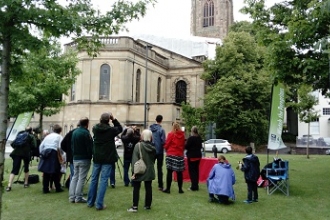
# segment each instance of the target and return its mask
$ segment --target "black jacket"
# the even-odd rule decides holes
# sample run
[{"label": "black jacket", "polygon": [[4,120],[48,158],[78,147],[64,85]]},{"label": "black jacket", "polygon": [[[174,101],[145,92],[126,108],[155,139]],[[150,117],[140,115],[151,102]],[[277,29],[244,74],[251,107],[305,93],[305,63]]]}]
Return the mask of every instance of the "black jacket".
[{"label": "black jacket", "polygon": [[128,135],[126,133],[127,130],[125,130],[122,135],[121,138],[122,141],[124,146],[124,150],[123,154],[124,160],[130,160],[132,159],[132,155],[133,153],[134,147],[140,140],[140,134],[137,132],[132,133],[134,134]]},{"label": "black jacket", "polygon": [[69,161],[72,165],[73,163],[73,159],[72,154],[71,143],[72,135],[75,129],[74,129],[70,131],[66,134],[61,143],[61,149],[66,153],[66,157],[68,163]]},{"label": "black jacket", "polygon": [[93,126],[93,132],[94,136],[93,137],[94,141],[93,148],[93,162],[97,164],[110,164],[116,162],[117,162],[118,158],[117,150],[116,149],[115,142],[114,138],[119,134],[122,132],[122,127],[118,121],[117,120],[113,120],[112,122],[114,126],[112,127],[108,124],[107,124],[100,123]]},{"label": "black jacket", "polygon": [[202,140],[200,136],[190,136],[187,140],[186,145],[185,143],[186,155],[189,158],[201,158],[202,156],[201,150],[202,148]]},{"label": "black jacket", "polygon": [[253,181],[253,182],[257,181],[260,175],[260,164],[259,160],[257,156],[253,154],[250,154],[243,158],[243,162],[241,170],[244,172],[244,176],[246,181]]}]

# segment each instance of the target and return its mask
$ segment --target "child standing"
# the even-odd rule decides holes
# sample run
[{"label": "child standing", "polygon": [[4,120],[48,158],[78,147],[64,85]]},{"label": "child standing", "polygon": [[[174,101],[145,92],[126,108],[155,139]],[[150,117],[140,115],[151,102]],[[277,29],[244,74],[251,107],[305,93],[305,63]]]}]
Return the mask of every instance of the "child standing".
[{"label": "child standing", "polygon": [[248,146],[245,150],[247,154],[243,159],[243,163],[239,163],[239,169],[243,171],[244,173],[244,177],[247,184],[248,193],[247,194],[247,200],[244,200],[244,204],[245,203],[249,204],[253,202],[258,202],[258,193],[257,189],[258,185],[257,186],[257,181],[260,175],[260,163],[258,157],[252,153],[252,147]]}]

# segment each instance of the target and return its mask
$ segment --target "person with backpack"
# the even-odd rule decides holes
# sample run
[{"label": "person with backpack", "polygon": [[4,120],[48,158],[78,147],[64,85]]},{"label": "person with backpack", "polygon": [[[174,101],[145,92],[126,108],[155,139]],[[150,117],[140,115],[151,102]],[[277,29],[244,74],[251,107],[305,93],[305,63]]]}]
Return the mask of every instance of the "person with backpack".
[{"label": "person with backpack", "polygon": [[13,167],[10,175],[9,178],[8,187],[7,185],[6,190],[7,192],[11,191],[12,187],[12,185],[15,175],[18,175],[21,166],[21,162],[23,159],[24,165],[24,174],[25,172],[24,181],[24,188],[26,188],[30,185],[28,184],[29,170],[29,163],[31,159],[31,150],[37,147],[36,141],[34,136],[32,133],[32,128],[28,126],[25,130],[18,133],[16,138],[11,145],[14,149],[10,155],[11,158],[12,156],[13,162]]},{"label": "person with backpack", "polygon": [[124,148],[123,155],[124,162],[123,166],[124,170],[124,182],[125,186],[128,186],[130,182],[132,183],[129,178],[129,169],[130,165],[132,162],[132,156],[134,148],[134,147],[140,140],[140,134],[136,128],[135,126],[125,129],[121,137],[123,144]]}]

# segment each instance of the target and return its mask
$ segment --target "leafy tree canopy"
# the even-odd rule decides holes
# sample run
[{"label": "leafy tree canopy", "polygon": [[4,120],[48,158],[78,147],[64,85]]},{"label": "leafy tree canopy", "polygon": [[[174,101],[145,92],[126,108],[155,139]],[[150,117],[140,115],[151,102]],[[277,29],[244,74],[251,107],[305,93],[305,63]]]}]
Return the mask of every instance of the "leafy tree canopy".
[{"label": "leafy tree canopy", "polygon": [[[27,57],[22,60],[22,73],[19,75],[14,75],[10,84],[9,101],[9,107],[10,115],[15,116],[21,113],[30,111],[35,112],[41,115],[50,116],[60,111],[61,107],[65,105],[64,101],[62,101],[62,94],[67,95],[70,88],[75,81],[76,77],[80,72],[76,66],[78,59],[73,51],[69,51],[61,55],[61,45],[55,42],[47,47],[45,47],[36,52],[29,53]],[[42,124],[42,121],[40,121],[40,128]]]},{"label": "leafy tree canopy", "polygon": [[202,77],[208,81],[213,80],[205,97],[205,111],[208,121],[216,122],[216,133],[218,137],[224,138],[236,143],[246,144],[253,141],[257,144],[263,143],[267,138],[270,94],[271,78],[264,68],[265,48],[258,46],[254,38],[250,33],[244,32],[230,32],[228,36],[224,39],[223,45],[217,48],[215,60],[208,61],[204,63],[205,72]]},{"label": "leafy tree canopy", "polygon": [[205,137],[205,124],[206,126],[205,115],[204,110],[201,108],[196,108],[192,107],[189,103],[185,104],[186,103],[182,103],[182,117],[184,120],[185,127],[186,133],[187,131],[190,135],[191,128],[194,126],[197,126],[199,134],[202,138],[203,140]]},{"label": "leafy tree canopy", "polygon": [[312,85],[313,90],[320,89],[324,95],[327,93],[329,86],[329,56],[330,14],[330,1],[304,0],[299,1],[293,0],[284,1],[275,5],[270,8],[265,8],[265,0],[246,0],[247,6],[241,10],[250,15],[253,20],[254,26],[258,29],[257,36],[258,42],[268,47],[269,54],[267,63],[275,79],[286,83],[291,86],[295,85],[296,89],[302,84]]},{"label": "leafy tree canopy", "polygon": [[[95,57],[102,44],[99,37],[117,33],[123,28],[125,28],[125,23],[144,15],[146,12],[148,4],[153,4],[156,0],[140,0],[133,3],[129,1],[123,0],[114,1],[113,5],[105,14],[101,14],[99,10],[95,10],[92,4],[92,0],[66,0],[64,6],[57,0],[2,0],[0,3],[0,50],[1,54],[0,61],[2,65],[2,71],[0,83],[0,161],[0,186],[2,187],[4,165],[4,152],[6,140],[6,134],[8,114],[9,79],[23,72],[21,68],[23,64],[20,61],[24,55],[41,49],[50,44],[43,40],[38,33],[43,33],[46,38],[54,37],[56,38],[65,37],[70,37],[76,42],[78,49],[87,50],[88,54]],[[51,76],[49,80],[55,82],[55,76]],[[3,197],[0,194],[0,205]],[[1,214],[1,204],[0,206],[0,216]]]}]

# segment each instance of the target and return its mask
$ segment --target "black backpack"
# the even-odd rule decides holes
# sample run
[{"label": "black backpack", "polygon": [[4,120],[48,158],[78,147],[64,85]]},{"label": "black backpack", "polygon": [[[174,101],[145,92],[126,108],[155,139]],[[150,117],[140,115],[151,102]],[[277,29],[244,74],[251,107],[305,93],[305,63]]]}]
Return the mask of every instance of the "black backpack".
[{"label": "black backpack", "polygon": [[25,131],[23,132],[18,133],[17,137],[16,138],[11,144],[11,145],[15,150],[15,148],[19,148],[23,147],[27,145],[29,141],[29,133]]}]

